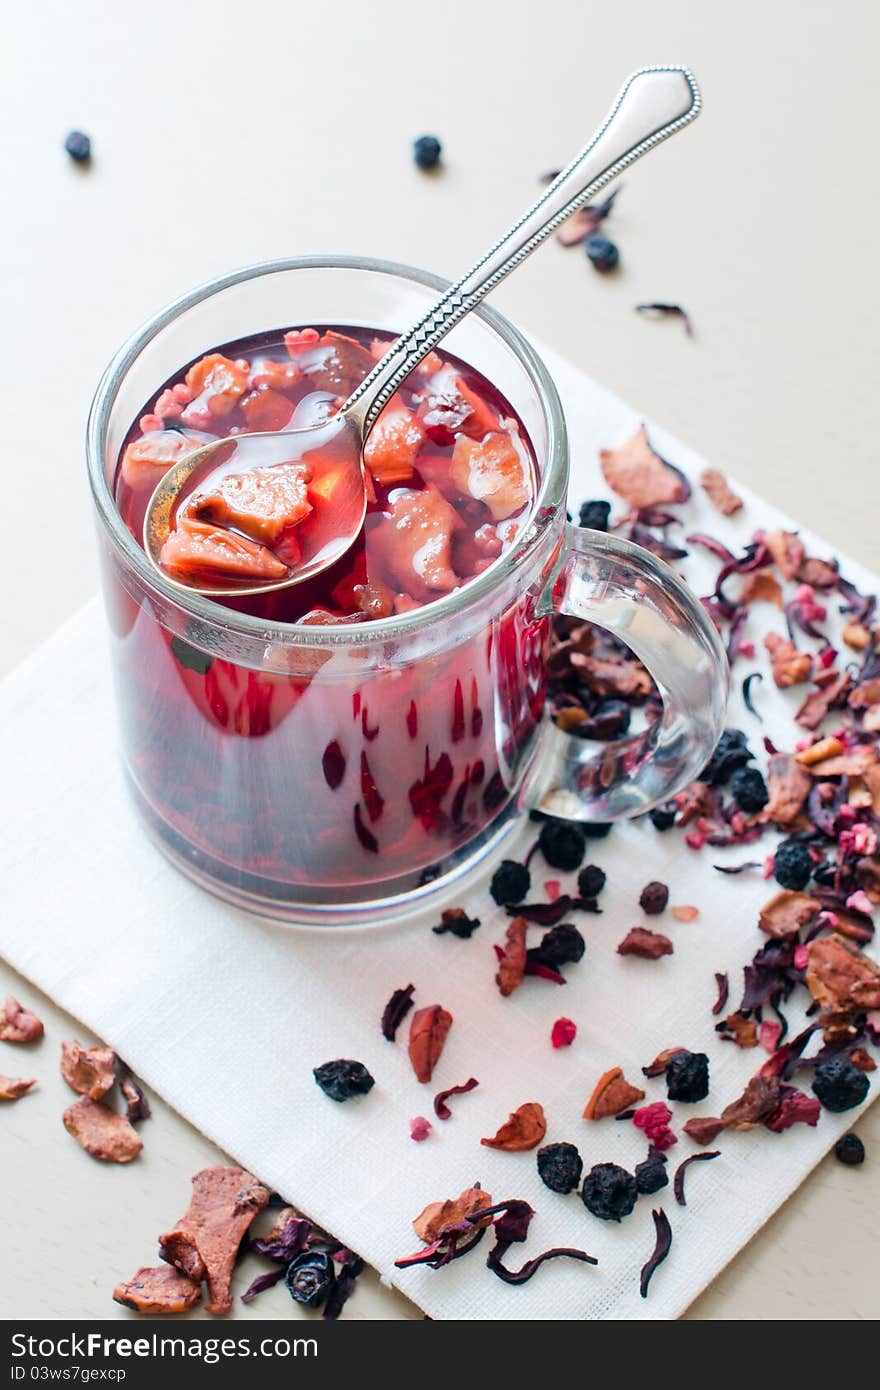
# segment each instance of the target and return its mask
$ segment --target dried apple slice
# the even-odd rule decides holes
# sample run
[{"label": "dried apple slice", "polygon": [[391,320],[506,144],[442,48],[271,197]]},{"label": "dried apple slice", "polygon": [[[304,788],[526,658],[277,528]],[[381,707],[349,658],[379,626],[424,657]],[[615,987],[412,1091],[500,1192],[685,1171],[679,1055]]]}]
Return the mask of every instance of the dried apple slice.
[{"label": "dried apple slice", "polygon": [[217,580],[280,579],[288,572],[287,567],[264,546],[207,523],[184,517],[165,542],[159,556],[161,566],[173,576],[187,579],[201,575]]},{"label": "dried apple slice", "polygon": [[419,418],[406,407],[399,394],[395,394],[382,412],[367,441],[364,450],[364,459],[375,479],[386,487],[409,482],[413,479],[415,461],[425,437],[425,426]]},{"label": "dried apple slice", "polygon": [[451,546],[453,534],[461,528],[462,522],[448,502],[433,488],[429,487],[422,491],[402,490],[396,494],[387,512],[383,513],[368,533],[368,551],[370,558],[398,589],[402,589],[416,599],[427,599],[457,587],[459,578],[451,566]]},{"label": "dried apple slice", "polygon": [[449,476],[462,495],[481,501],[491,513],[494,520],[500,521],[520,511],[530,498],[526,464],[509,433],[494,431],[479,442],[461,434],[456,439]]},{"label": "dried apple slice", "polygon": [[284,531],[299,524],[313,511],[308,498],[308,485],[311,476],[309,466],[301,462],[291,462],[222,477],[214,488],[209,491],[195,493],[186,504],[186,516],[217,525],[233,526],[253,540],[267,544],[276,541]]}]

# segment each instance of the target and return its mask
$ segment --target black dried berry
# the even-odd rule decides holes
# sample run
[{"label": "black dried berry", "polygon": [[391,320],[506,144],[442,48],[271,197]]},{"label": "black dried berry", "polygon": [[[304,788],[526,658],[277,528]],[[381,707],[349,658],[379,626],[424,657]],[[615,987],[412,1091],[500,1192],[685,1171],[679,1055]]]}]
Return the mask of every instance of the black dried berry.
[{"label": "black dried berry", "polygon": [[553,927],[545,933],[539,946],[528,952],[528,956],[554,968],[569,963],[577,963],[583,957],[585,950],[585,941],[579,930],[572,924],[563,923]]},{"label": "black dried berry", "polygon": [[667,1159],[663,1152],[651,1144],[647,1159],[636,1166],[634,1174],[638,1192],[643,1195],[652,1195],[667,1185],[669,1181],[668,1174],[666,1170]]},{"label": "black dried berry", "polygon": [[79,163],[87,163],[91,157],[91,144],[90,137],[81,131],[73,130],[65,137],[64,148],[70,158]]},{"label": "black dried berry", "polygon": [[724,730],[710,760],[701,774],[701,780],[716,786],[727,782],[734,771],[752,760],[752,755],[748,747],[746,737],[741,730],[732,728]]},{"label": "black dried berry", "polygon": [[334,1101],[342,1102],[356,1096],[366,1094],[374,1085],[374,1079],[364,1065],[357,1061],[345,1059],[338,1059],[324,1063],[312,1070],[316,1082],[323,1092]]},{"label": "black dried berry", "polygon": [[593,1215],[601,1219],[619,1221],[631,1213],[635,1206],[638,1193],[635,1177],[615,1163],[603,1163],[593,1166],[584,1180],[581,1195],[584,1204]]},{"label": "black dried berry", "polygon": [[847,1134],[839,1139],[835,1146],[835,1155],[840,1162],[848,1166],[857,1166],[863,1163],[865,1159],[865,1149],[862,1141],[856,1134]]},{"label": "black dried berry", "polygon": [[294,1258],[287,1268],[285,1275],[285,1284],[291,1296],[296,1302],[311,1308],[318,1308],[325,1302],[336,1282],[334,1263],[330,1254],[323,1251],[307,1250]]},{"label": "black dried berry", "polygon": [[642,911],[648,915],[657,915],[663,912],[667,906],[669,895],[669,889],[664,883],[657,881],[651,881],[643,889],[640,895],[639,902]]},{"label": "black dried berry", "polygon": [[806,845],[794,839],[789,839],[781,843],[776,850],[773,863],[773,870],[776,880],[782,888],[799,891],[805,888],[813,872],[814,861]]},{"label": "black dried berry", "polygon": [[585,829],[580,823],[552,818],[543,822],[538,843],[542,854],[549,865],[563,871],[570,871],[579,867],[582,862],[585,851]]},{"label": "black dried berry", "polygon": [[594,234],[587,237],[585,241],[585,249],[587,256],[595,268],[603,273],[613,270],[619,263],[619,250],[616,244],[606,237],[600,234]]},{"label": "black dried berry", "polygon": [[652,823],[657,830],[663,832],[673,827],[676,819],[677,809],[674,803],[669,802],[653,808],[649,813],[650,818]]},{"label": "black dried berry", "polygon": [[504,859],[493,875],[490,885],[490,895],[498,906],[512,905],[521,902],[526,898],[530,890],[531,878],[528,868],[516,861]]},{"label": "black dried berry", "polygon": [[868,1092],[870,1083],[867,1075],[844,1057],[835,1057],[817,1064],[812,1087],[822,1106],[831,1112],[840,1113],[861,1104]]},{"label": "black dried berry", "polygon": [[424,135],[413,141],[413,155],[416,165],[422,169],[432,169],[439,164],[442,151],[442,144],[434,135]]},{"label": "black dried berry", "polygon": [[537,1153],[537,1165],[539,1175],[546,1186],[556,1193],[568,1194],[576,1188],[580,1180],[583,1168],[582,1159],[576,1147],[568,1143],[562,1142],[541,1147]]},{"label": "black dried berry", "polygon": [[613,822],[578,822],[585,836],[590,839],[599,839],[607,837],[613,827]]},{"label": "black dried berry", "polygon": [[709,1060],[706,1054],[693,1052],[683,1049],[670,1057],[666,1065],[665,1073],[669,1099],[687,1103],[695,1103],[705,1099],[709,1091]]},{"label": "black dried berry", "polygon": [[607,533],[611,508],[610,502],[601,500],[590,500],[581,504],[579,512],[579,526]]},{"label": "black dried berry", "polygon": [[751,813],[761,811],[769,800],[769,793],[764,777],[757,767],[745,766],[735,770],[730,779],[730,790],[737,805],[742,812]]},{"label": "black dried berry", "polygon": [[606,874],[598,865],[588,864],[580,870],[577,882],[579,895],[584,898],[594,898],[601,892],[606,883]]}]

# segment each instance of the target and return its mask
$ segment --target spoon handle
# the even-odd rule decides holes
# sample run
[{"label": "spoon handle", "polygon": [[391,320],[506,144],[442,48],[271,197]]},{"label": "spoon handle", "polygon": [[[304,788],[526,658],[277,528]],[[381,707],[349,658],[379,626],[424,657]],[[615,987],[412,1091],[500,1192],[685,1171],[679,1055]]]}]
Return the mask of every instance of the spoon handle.
[{"label": "spoon handle", "polygon": [[688,69],[677,65],[641,68],[629,77],[596,135],[495,245],[439,299],[417,324],[400,337],[342,407],[366,437],[387,402],[409,373],[475,305],[569,217],[636,160],[695,119],[701,109],[701,97],[694,78]]}]

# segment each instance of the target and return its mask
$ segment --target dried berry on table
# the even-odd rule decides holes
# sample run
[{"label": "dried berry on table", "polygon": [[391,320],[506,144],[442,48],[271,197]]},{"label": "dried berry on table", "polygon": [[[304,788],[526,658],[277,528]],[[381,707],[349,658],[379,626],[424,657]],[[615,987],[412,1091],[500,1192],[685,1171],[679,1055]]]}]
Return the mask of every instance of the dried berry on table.
[{"label": "dried berry on table", "polygon": [[15,1101],[27,1093],[36,1083],[36,1078],[27,1079],[0,1075],[0,1101]]},{"label": "dried berry on table", "polygon": [[413,141],[413,157],[417,167],[426,170],[436,168],[440,161],[442,152],[442,144],[435,135],[423,135]]},{"label": "dried berry on table", "polygon": [[847,1134],[839,1139],[835,1145],[835,1157],[846,1166],[857,1166],[862,1164],[866,1157],[864,1145],[861,1139],[856,1134]]},{"label": "dried berry on table", "polygon": [[470,1077],[465,1083],[451,1087],[438,1093],[433,1102],[434,1112],[440,1120],[449,1120],[452,1116],[452,1112],[449,1108],[447,1102],[450,1096],[469,1093],[479,1085],[477,1078]]},{"label": "dried berry on table", "polygon": [[640,1276],[640,1297],[647,1298],[650,1282],[655,1271],[668,1255],[672,1242],[672,1233],[670,1224],[664,1210],[652,1210],[652,1216],[655,1227],[655,1247],[649,1259],[643,1267]]},{"label": "dried berry on table", "polygon": [[701,776],[701,781],[706,782],[713,786],[721,786],[728,782],[734,771],[752,760],[752,755],[747,742],[746,736],[740,729],[728,728],[723,731],[714,751]]},{"label": "dried berry on table", "polygon": [[578,523],[580,527],[605,532],[609,530],[609,518],[612,504],[603,500],[588,500],[580,505]]},{"label": "dried berry on table", "polygon": [[522,983],[527,963],[527,952],[526,945],[527,923],[524,917],[518,916],[508,922],[504,946],[500,950],[498,961],[498,970],[495,977],[496,983],[502,996],[507,997]]},{"label": "dried berry on table", "polygon": [[82,164],[90,162],[91,156],[91,141],[88,135],[78,130],[72,130],[67,135],[64,142],[64,150],[74,162]]},{"label": "dried berry on table", "polygon": [[430,1082],[435,1067],[442,1053],[445,1042],[453,1022],[453,1016],[438,1003],[416,1011],[411,1020],[408,1051],[410,1060],[417,1078],[422,1083]]},{"label": "dried berry on table", "polygon": [[37,1040],[44,1035],[44,1027],[40,1019],[30,1011],[24,1008],[11,994],[0,1008],[0,1041],[15,1043],[29,1043]]},{"label": "dried berry on table", "polygon": [[490,894],[494,902],[500,906],[514,905],[523,901],[529,893],[531,885],[531,874],[526,866],[514,860],[503,860],[494,873],[490,885]]},{"label": "dried berry on table", "polygon": [[706,1054],[681,1050],[669,1058],[666,1068],[666,1079],[669,1099],[676,1101],[690,1103],[695,1103],[706,1098],[709,1090],[709,1060]]},{"label": "dried berry on table", "polygon": [[650,881],[641,891],[639,902],[643,912],[648,915],[657,915],[663,912],[667,906],[669,895],[669,889],[664,883],[657,881]]},{"label": "dried berry on table", "polygon": [[586,238],[584,245],[587,257],[596,270],[606,273],[616,268],[620,258],[619,249],[616,244],[602,234],[594,233]]},{"label": "dried berry on table", "polygon": [[539,1148],[537,1155],[537,1167],[540,1178],[549,1189],[559,1194],[567,1194],[574,1191],[580,1181],[583,1168],[582,1160],[576,1146],[564,1141]]},{"label": "dried berry on table", "polygon": [[65,1127],[72,1136],[91,1156],[106,1162],[127,1163],[135,1159],[144,1147],[142,1141],[126,1117],[110,1109],[105,1104],[84,1096],[65,1110],[62,1118]]},{"label": "dried berry on table", "polygon": [[131,1279],[115,1286],[112,1297],[114,1301],[139,1313],[151,1315],[175,1314],[185,1312],[198,1304],[201,1298],[201,1284],[173,1268],[166,1265],[159,1267],[141,1267]]},{"label": "dried berry on table", "polygon": [[383,1037],[392,1043],[395,1039],[397,1030],[405,1017],[413,1006],[414,985],[410,984],[403,988],[394,990],[382,1013],[380,1026]]},{"label": "dried berry on table", "polygon": [[90,1096],[94,1100],[99,1100],[111,1089],[116,1080],[116,1055],[111,1049],[103,1047],[84,1048],[77,1040],[62,1042],[61,1065],[61,1075],[74,1092]]},{"label": "dried berry on table", "polygon": [[597,865],[589,864],[581,868],[578,874],[577,884],[579,896],[586,899],[597,897],[606,885],[606,873]]},{"label": "dried berry on table", "polygon": [[463,939],[469,939],[481,924],[481,920],[477,918],[470,918],[462,908],[444,910],[441,914],[441,923],[431,929],[436,935],[450,934]]},{"label": "dried berry on table", "polygon": [[199,1171],[192,1178],[192,1197],[186,1213],[176,1226],[159,1238],[159,1253],[162,1258],[196,1282],[207,1279],[209,1295],[207,1311],[214,1314],[227,1313],[232,1305],[230,1289],[232,1273],[242,1240],[256,1215],[269,1201],[269,1191],[244,1169],[234,1166],[217,1166]]},{"label": "dried berry on table", "polygon": [[824,1108],[834,1113],[841,1113],[862,1103],[868,1094],[870,1084],[867,1074],[842,1057],[832,1057],[817,1064],[812,1085],[812,1089]]},{"label": "dried berry on table", "polygon": [[596,1121],[620,1114],[629,1109],[638,1101],[644,1099],[646,1093],[641,1089],[630,1084],[625,1078],[621,1067],[616,1067],[605,1072],[599,1079],[583,1111],[583,1118]]},{"label": "dried berry on table", "polygon": [[570,1019],[561,1017],[554,1022],[551,1031],[551,1042],[554,1049],[559,1049],[572,1044],[577,1034],[577,1025]]},{"label": "dried berry on table", "polygon": [[579,930],[573,924],[563,923],[551,928],[543,937],[539,946],[529,951],[529,959],[536,960],[555,968],[570,963],[578,963],[585,953],[585,941]]},{"label": "dried berry on table", "polygon": [[736,769],[730,780],[731,793],[739,809],[747,813],[755,813],[762,810],[767,805],[769,794],[765,780],[760,770],[756,767],[747,766]]},{"label": "dried berry on table", "polygon": [[705,468],[700,475],[699,482],[713,506],[725,516],[731,516],[743,508],[743,500],[731,489],[723,472],[716,468]]},{"label": "dried berry on table", "polygon": [[580,866],[584,856],[586,844],[585,832],[580,823],[551,818],[543,822],[538,840],[538,847],[549,865],[563,871],[572,871]]},{"label": "dried berry on table", "polygon": [[336,1281],[336,1277],[333,1259],[329,1253],[317,1250],[306,1250],[292,1260],[285,1273],[285,1284],[293,1300],[305,1306],[314,1309],[323,1305],[332,1291]]},{"label": "dried berry on table", "polygon": [[337,1102],[344,1102],[356,1096],[365,1095],[374,1085],[374,1079],[364,1065],[358,1061],[347,1059],[336,1059],[313,1068],[313,1074],[316,1082],[325,1095]]},{"label": "dried berry on table", "polygon": [[614,1163],[602,1163],[593,1166],[584,1179],[581,1194],[582,1202],[592,1214],[602,1220],[613,1220],[619,1222],[634,1210],[638,1194],[635,1178],[622,1167]]},{"label": "dried berry on table", "polygon": [[773,873],[777,881],[783,888],[798,891],[803,890],[811,878],[815,865],[812,855],[805,844],[795,839],[784,840],[777,848],[773,860]]},{"label": "dried berry on table", "polygon": [[668,1162],[663,1151],[651,1143],[647,1158],[635,1167],[634,1173],[637,1189],[640,1195],[652,1195],[667,1185],[669,1180],[666,1166]]},{"label": "dried berry on table", "polygon": [[656,933],[642,927],[633,927],[619,944],[617,948],[617,953],[623,956],[631,955],[646,959],[657,959],[665,955],[673,955],[674,947],[669,938],[660,933]]},{"label": "dried berry on table", "polygon": [[536,1102],[528,1102],[518,1107],[492,1138],[481,1138],[481,1144],[490,1148],[511,1152],[525,1151],[536,1147],[546,1135],[546,1121],[542,1105]]},{"label": "dried berry on table", "polygon": [[669,802],[654,808],[648,813],[654,828],[661,832],[671,829],[675,823],[677,812],[676,804]]}]

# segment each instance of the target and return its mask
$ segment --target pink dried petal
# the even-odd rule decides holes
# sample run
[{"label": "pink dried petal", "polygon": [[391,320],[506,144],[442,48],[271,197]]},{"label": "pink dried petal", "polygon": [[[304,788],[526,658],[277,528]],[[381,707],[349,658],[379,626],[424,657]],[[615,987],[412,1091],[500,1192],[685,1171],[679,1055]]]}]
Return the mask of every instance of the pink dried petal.
[{"label": "pink dried petal", "polygon": [[845,905],[847,909],[871,916],[874,910],[873,905],[864,890],[860,889],[848,896]]},{"label": "pink dried petal", "polygon": [[544,885],[547,898],[552,902],[556,901],[561,896],[561,881],[554,879],[546,880]]},{"label": "pink dried petal", "polygon": [[759,1043],[769,1054],[774,1054],[782,1032],[782,1025],[778,1021],[766,1020],[759,1026]]},{"label": "pink dried petal", "polygon": [[794,951],[793,958],[793,965],[796,970],[806,970],[809,962],[809,955],[808,948],[804,945],[797,945]]},{"label": "pink dried petal", "polygon": [[738,649],[738,653],[748,659],[753,659],[755,656],[755,644],[751,641],[744,641],[739,643]]},{"label": "pink dried petal", "polygon": [[430,1121],[422,1116],[417,1116],[410,1121],[410,1130],[411,1138],[417,1142],[422,1142],[428,1138],[432,1131],[433,1127]]},{"label": "pink dried petal", "polygon": [[571,1045],[576,1036],[577,1030],[576,1024],[568,1018],[562,1017],[554,1022],[551,1032],[551,1040],[553,1047],[557,1049],[562,1047]]}]

